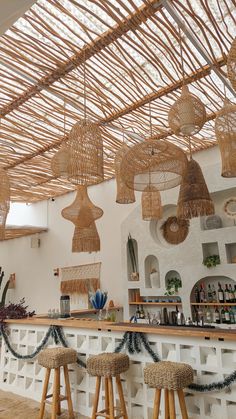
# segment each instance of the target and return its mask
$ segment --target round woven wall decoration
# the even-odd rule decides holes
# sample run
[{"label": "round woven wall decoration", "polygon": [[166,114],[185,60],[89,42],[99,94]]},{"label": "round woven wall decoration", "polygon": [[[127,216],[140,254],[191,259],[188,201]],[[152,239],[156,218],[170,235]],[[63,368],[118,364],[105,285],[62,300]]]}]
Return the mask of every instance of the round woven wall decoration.
[{"label": "round woven wall decoration", "polygon": [[123,144],[120,149],[116,152],[114,164],[115,166],[115,172],[117,188],[116,202],[121,204],[125,204],[134,203],[135,201],[135,196],[133,188],[131,189],[126,186],[122,179],[121,174],[120,165],[121,167],[121,162],[125,154],[128,152],[129,148],[126,144]]},{"label": "round woven wall decoration", "polygon": [[161,227],[163,234],[164,239],[169,243],[172,244],[178,244],[184,241],[186,238],[188,234],[189,230],[189,220],[180,219],[175,216],[171,216],[165,221]]},{"label": "round woven wall decoration", "polygon": [[233,42],[229,51],[227,62],[227,69],[228,77],[235,91],[236,91],[236,37]]},{"label": "round woven wall decoration", "polygon": [[140,191],[143,191],[146,187],[151,185],[156,187],[159,191],[172,188],[180,184],[182,177],[187,165],[187,158],[184,152],[180,148],[165,140],[147,140],[129,148],[129,151],[124,156],[121,163],[121,173],[122,179],[128,188]]},{"label": "round woven wall decoration", "polygon": [[222,166],[222,177],[236,177],[236,105],[232,105],[229,101],[226,100],[223,107],[217,114],[215,122],[215,131],[221,154]]},{"label": "round woven wall decoration", "polygon": [[7,173],[4,169],[0,169],[0,240],[4,240],[5,238],[5,228],[7,216],[10,208],[10,187],[9,178]]},{"label": "round woven wall decoration", "polygon": [[157,220],[162,218],[162,210],[161,197],[160,193],[156,187],[152,186],[147,186],[142,193],[141,203],[142,205],[142,219],[146,221]]},{"label": "round woven wall decoration", "polygon": [[70,157],[68,169],[68,179],[72,183],[78,185],[90,185],[99,183],[104,180],[103,161],[103,145],[101,132],[99,126],[86,119],[84,119],[76,123],[72,128],[69,135],[68,146]]},{"label": "round woven wall decoration", "polygon": [[69,163],[70,153],[67,147],[63,146],[55,153],[51,161],[51,168],[54,176],[58,178],[58,177],[67,178],[68,176],[68,169]]},{"label": "round woven wall decoration", "polygon": [[200,131],[204,124],[206,120],[206,111],[204,105],[198,97],[193,94],[189,92],[188,86],[183,85],[181,95],[177,100],[170,109],[168,116],[168,122],[170,127],[175,134],[190,135],[195,134]]},{"label": "round woven wall decoration", "polygon": [[224,203],[224,204],[223,208],[226,215],[230,218],[236,218],[236,197],[229,197]]}]

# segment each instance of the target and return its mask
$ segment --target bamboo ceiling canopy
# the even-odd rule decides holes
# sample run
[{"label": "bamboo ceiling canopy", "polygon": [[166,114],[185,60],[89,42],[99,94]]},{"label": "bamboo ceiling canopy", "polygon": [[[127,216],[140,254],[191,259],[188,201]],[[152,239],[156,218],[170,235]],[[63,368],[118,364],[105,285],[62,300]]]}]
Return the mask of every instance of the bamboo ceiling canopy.
[{"label": "bamboo ceiling canopy", "polygon": [[[216,113],[222,106],[225,90],[229,100],[234,100],[234,93],[226,76],[226,63],[228,51],[235,36],[236,20],[236,0],[207,1],[198,0],[39,0],[0,38],[0,116],[1,120],[0,151],[0,165],[6,168],[10,177],[12,201],[34,202],[63,194],[76,188],[67,181],[53,177],[49,161],[67,136],[72,126],[84,116],[84,97],[83,68],[86,61],[86,87],[87,117],[101,126],[104,145],[104,171],[106,180],[114,176],[114,157],[122,142],[124,131],[126,144],[134,144],[149,138],[149,101],[151,105],[153,138],[165,138],[187,151],[187,141],[182,137],[174,135],[168,126],[168,112],[171,106],[180,95],[183,77],[180,48],[180,35],[182,40],[184,71],[186,83],[191,83],[190,90],[199,97],[206,106],[207,121],[203,128],[192,140],[193,151],[204,149],[216,144],[213,126]],[[66,134],[63,128],[65,100]]]}]

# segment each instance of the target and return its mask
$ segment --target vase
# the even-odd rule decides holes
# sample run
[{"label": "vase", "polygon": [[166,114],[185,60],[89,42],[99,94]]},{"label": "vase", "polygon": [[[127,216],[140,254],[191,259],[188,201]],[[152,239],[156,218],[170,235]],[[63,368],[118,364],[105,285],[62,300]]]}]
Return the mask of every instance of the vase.
[{"label": "vase", "polygon": [[99,321],[103,320],[103,310],[101,309],[99,309],[97,315],[98,313],[98,319]]},{"label": "vase", "polygon": [[134,281],[138,281],[139,279],[139,273],[137,272],[132,272],[130,275],[131,280]]}]

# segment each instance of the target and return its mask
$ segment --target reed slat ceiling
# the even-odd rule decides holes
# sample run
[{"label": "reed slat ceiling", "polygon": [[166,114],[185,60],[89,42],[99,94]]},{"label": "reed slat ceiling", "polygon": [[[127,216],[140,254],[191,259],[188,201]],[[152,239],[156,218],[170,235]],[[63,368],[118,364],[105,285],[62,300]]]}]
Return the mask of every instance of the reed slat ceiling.
[{"label": "reed slat ceiling", "polygon": [[[52,156],[67,136],[74,123],[84,116],[84,99],[83,68],[86,61],[87,117],[100,124],[104,142],[105,178],[109,180],[114,174],[113,162],[115,152],[121,145],[124,131],[125,141],[130,144],[149,138],[149,101],[151,105],[153,125],[153,137],[165,138],[186,149],[187,145],[184,138],[175,136],[168,127],[168,110],[180,93],[182,74],[180,50],[180,34],[178,26],[165,7],[166,2],[146,0],[40,0],[0,38],[0,112],[1,120],[0,151],[0,162],[8,171],[11,183],[11,201],[32,202],[63,194],[75,188],[67,181],[54,178],[50,166]],[[210,59],[210,65],[185,34],[182,39],[185,80],[191,84],[191,91],[199,96],[206,105],[207,121],[203,129],[193,139],[194,150],[204,149],[216,143],[213,126],[216,113],[222,105],[224,94],[224,85],[211,68],[216,67],[224,77],[227,54],[235,34],[236,2],[232,0],[171,0],[171,5],[181,17],[186,28],[191,31]],[[64,100],[66,104],[66,131],[63,130]],[[231,92],[226,90],[229,99],[234,99]]]}]

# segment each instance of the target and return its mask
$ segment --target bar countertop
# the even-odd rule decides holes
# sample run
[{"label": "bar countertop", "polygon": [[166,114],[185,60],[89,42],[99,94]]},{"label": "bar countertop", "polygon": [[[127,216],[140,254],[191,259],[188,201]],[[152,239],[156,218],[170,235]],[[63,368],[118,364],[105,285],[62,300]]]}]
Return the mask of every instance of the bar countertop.
[{"label": "bar countertop", "polygon": [[52,325],[70,328],[90,329],[102,331],[115,331],[124,332],[128,331],[164,335],[172,335],[187,337],[201,337],[205,339],[230,340],[236,341],[236,329],[209,328],[177,326],[162,326],[124,322],[115,322],[101,321],[90,319],[80,319],[76,318],[60,319],[54,319],[38,317],[32,317],[34,318],[16,319],[12,319],[6,320],[6,323],[11,324],[26,324],[34,326],[48,326]]}]

